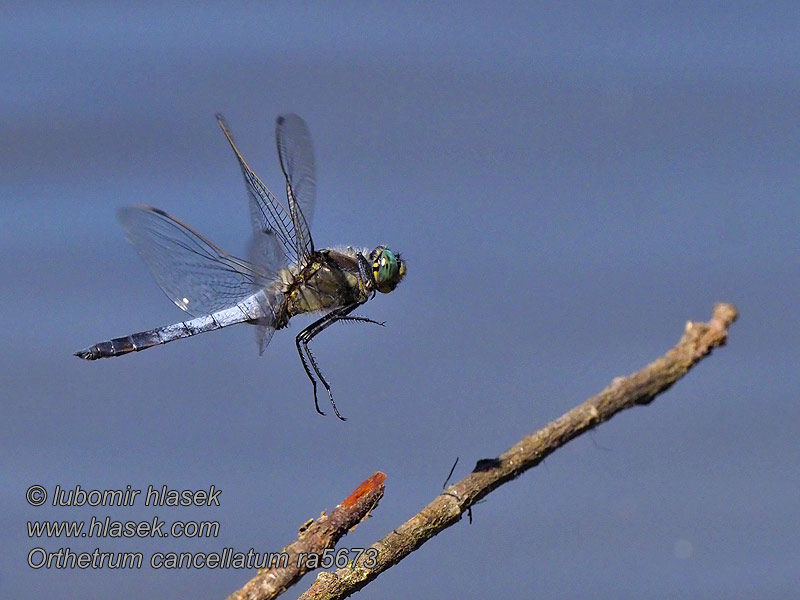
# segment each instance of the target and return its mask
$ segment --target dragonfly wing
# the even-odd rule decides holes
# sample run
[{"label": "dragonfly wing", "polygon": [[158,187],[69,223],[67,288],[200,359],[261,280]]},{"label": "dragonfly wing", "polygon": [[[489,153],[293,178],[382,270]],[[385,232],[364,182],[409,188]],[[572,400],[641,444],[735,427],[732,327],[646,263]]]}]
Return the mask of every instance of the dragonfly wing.
[{"label": "dragonfly wing", "polygon": [[266,319],[262,322],[257,322],[256,339],[259,349],[259,355],[263,355],[263,354],[270,342],[275,331],[274,327],[271,325],[271,321]]},{"label": "dragonfly wing", "polygon": [[[272,272],[276,272],[284,264],[286,259],[277,237],[273,231],[262,232],[256,231],[253,236],[249,245],[247,257],[249,261],[255,264],[268,266]],[[273,319],[265,319],[257,321],[256,339],[260,355],[264,353],[275,331]],[[280,303],[280,297],[275,293],[268,299],[274,306]],[[271,312],[274,316],[274,307]]]},{"label": "dragonfly wing", "polygon": [[265,244],[271,248],[272,241],[259,239],[263,236],[272,236],[278,241],[282,256],[279,262],[283,265],[290,263],[294,264],[298,262],[300,257],[297,252],[293,222],[289,212],[250,168],[239,151],[233,139],[226,121],[222,115],[216,114],[217,121],[231,147],[240,166],[246,185],[250,202],[251,219],[254,229],[254,246]]},{"label": "dragonfly wing", "polygon": [[[158,209],[145,206],[134,206],[120,209],[119,218],[127,236],[151,271],[158,285],[177,306],[192,315],[204,315],[233,306],[269,287],[276,279],[277,273],[227,254],[207,239],[173,217]],[[265,324],[272,322],[273,312],[269,305],[270,301],[261,302]]]},{"label": "dragonfly wing", "polygon": [[286,258],[278,238],[274,231],[270,230],[263,232],[255,231],[248,246],[247,253],[247,257],[248,261],[256,265],[263,266],[269,273],[277,273],[285,264]]},{"label": "dragonfly wing", "polygon": [[296,254],[308,258],[313,252],[313,243],[310,232],[310,227],[316,199],[315,163],[310,133],[304,120],[295,114],[280,115],[276,121],[276,141],[281,167],[285,176],[290,216],[293,225]]}]

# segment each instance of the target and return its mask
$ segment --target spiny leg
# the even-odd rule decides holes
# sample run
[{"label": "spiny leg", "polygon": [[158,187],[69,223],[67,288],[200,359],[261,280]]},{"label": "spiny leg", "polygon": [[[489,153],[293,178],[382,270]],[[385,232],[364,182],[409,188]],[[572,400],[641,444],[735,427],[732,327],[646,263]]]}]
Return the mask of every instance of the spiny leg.
[{"label": "spiny leg", "polygon": [[[322,331],[337,321],[348,318],[347,315],[360,305],[360,303],[353,303],[353,304],[333,310],[324,317],[312,325],[313,330],[309,332],[307,336],[302,342],[312,367],[329,395],[329,400],[336,415],[340,420],[347,420],[339,412],[334,401],[332,393],[332,388],[321,372],[316,360],[308,345],[311,340]],[[313,327],[316,323],[317,327]]]},{"label": "spiny leg", "polygon": [[339,412],[334,401],[330,385],[322,374],[315,358],[308,347],[309,342],[322,331],[338,320],[353,320],[357,321],[368,320],[364,317],[348,317],[347,315],[358,307],[361,303],[355,303],[333,310],[301,331],[296,338],[296,345],[307,375],[312,382],[316,409],[319,414],[326,414],[318,407],[317,382],[308,366],[309,363],[329,395],[329,400],[336,415],[340,420],[347,420]]},{"label": "spiny leg", "polygon": [[314,395],[315,407],[319,414],[324,415],[326,414],[319,408],[317,392],[317,380],[312,373],[309,367],[310,362],[314,370],[327,387],[327,383],[321,375],[319,369],[313,356],[308,347],[308,341],[319,331],[330,325],[330,313],[329,313],[300,332],[296,338],[296,346],[304,368],[308,377],[312,382]]},{"label": "spiny leg", "polygon": [[338,411],[332,396],[331,388],[329,384],[322,374],[316,361],[308,345],[311,339],[318,333],[336,321],[327,315],[305,329],[297,336],[296,341],[303,365],[309,378],[312,382],[314,395],[315,407],[318,413],[324,415],[325,413],[319,409],[317,391],[317,380],[311,372],[308,366],[310,364],[319,379],[322,383],[329,395],[329,400],[337,417],[342,420],[346,420]]},{"label": "spiny leg", "polygon": [[345,316],[338,319],[338,321],[349,322],[359,322],[370,323],[385,327],[386,323],[385,321],[381,322],[376,321],[366,317],[360,316],[354,315],[356,316]]},{"label": "spiny leg", "polygon": [[315,408],[318,414],[325,416],[326,413],[319,408],[317,394],[317,382],[308,366],[301,344],[301,337],[306,333],[307,329],[304,329],[301,333],[296,336],[296,346],[303,366],[308,378],[312,382]]},{"label": "spiny leg", "polygon": [[340,420],[344,421],[348,420],[340,414],[333,399],[331,386],[324,377],[321,372],[314,356],[306,344],[309,342],[305,342],[304,346],[310,360],[312,366],[316,374],[319,378],[323,386],[329,394],[329,401],[331,404],[335,414]]}]

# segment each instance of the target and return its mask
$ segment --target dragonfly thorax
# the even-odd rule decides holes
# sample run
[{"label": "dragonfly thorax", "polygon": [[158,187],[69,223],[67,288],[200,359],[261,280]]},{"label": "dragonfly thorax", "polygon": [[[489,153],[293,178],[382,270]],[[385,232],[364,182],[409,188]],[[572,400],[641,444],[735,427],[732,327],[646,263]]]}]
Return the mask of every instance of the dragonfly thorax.
[{"label": "dragonfly thorax", "polygon": [[312,312],[321,312],[355,303],[364,303],[370,298],[374,284],[369,279],[369,264],[363,254],[350,247],[341,249],[323,249],[316,252],[311,256],[308,263],[292,270],[288,282],[284,281],[283,295],[287,302],[287,317]]}]

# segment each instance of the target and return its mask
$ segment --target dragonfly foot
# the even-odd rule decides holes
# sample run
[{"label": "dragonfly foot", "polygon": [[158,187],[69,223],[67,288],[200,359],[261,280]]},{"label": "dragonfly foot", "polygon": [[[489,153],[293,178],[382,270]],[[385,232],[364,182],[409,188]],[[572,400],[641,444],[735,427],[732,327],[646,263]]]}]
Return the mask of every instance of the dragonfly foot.
[{"label": "dragonfly foot", "polygon": [[316,381],[312,379],[314,400],[316,412],[321,415],[324,416],[327,414],[321,410],[318,403],[317,390],[317,383]]},{"label": "dragonfly foot", "polygon": [[329,400],[336,416],[342,421],[346,421],[347,419],[340,414],[333,399],[332,393],[329,387],[327,389],[329,396]]}]

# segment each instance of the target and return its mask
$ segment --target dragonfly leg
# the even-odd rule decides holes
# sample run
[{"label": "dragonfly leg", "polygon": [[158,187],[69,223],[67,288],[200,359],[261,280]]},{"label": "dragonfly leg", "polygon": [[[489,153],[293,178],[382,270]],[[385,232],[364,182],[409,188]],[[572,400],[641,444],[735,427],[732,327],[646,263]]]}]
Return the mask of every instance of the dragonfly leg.
[{"label": "dragonfly leg", "polygon": [[337,319],[338,321],[351,322],[359,322],[370,323],[385,327],[386,323],[385,321],[381,322],[376,321],[366,317],[355,315],[357,316],[347,316]]},{"label": "dragonfly leg", "polygon": [[[319,378],[323,386],[329,394],[329,401],[337,418],[343,421],[348,420],[340,414],[333,398],[331,386],[323,376],[318,366],[315,358],[308,347],[306,341],[306,350],[312,366],[316,374]],[[315,401],[316,403],[316,396]]]},{"label": "dragonfly leg", "polygon": [[358,252],[357,255],[359,270],[361,277],[362,281],[367,282],[373,281],[372,280],[369,261],[365,258],[361,252]]},{"label": "dragonfly leg", "polygon": [[308,353],[307,342],[301,338],[306,332],[308,328],[302,331],[296,338],[296,346],[303,366],[308,378],[312,382],[315,407],[318,414],[325,416],[326,413],[322,411],[319,407],[317,393],[317,381],[312,374],[305,356],[304,351]]},{"label": "dragonfly leg", "polygon": [[308,347],[309,342],[322,331],[337,321],[342,320],[365,320],[365,317],[348,317],[349,313],[356,309],[361,303],[354,303],[349,305],[335,309],[310,325],[300,332],[296,338],[296,346],[306,373],[313,384],[315,405],[317,412],[324,415],[325,413],[321,411],[318,404],[317,389],[317,379],[314,377],[314,373],[328,393],[330,402],[336,416],[341,420],[347,420],[339,412],[334,401],[330,385],[321,372],[315,358]]}]

